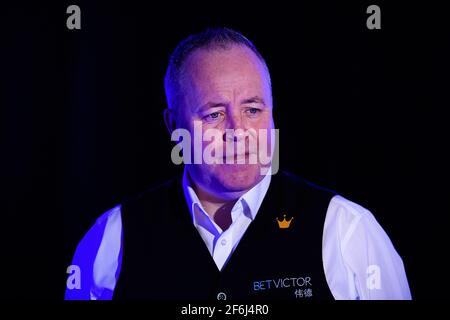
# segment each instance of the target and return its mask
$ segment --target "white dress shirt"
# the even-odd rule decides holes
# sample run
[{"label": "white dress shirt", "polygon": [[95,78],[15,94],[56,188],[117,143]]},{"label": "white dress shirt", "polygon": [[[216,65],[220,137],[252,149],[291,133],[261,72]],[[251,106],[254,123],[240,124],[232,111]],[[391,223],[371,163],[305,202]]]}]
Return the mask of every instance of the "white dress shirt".
[{"label": "white dress shirt", "polygon": [[[369,211],[355,203],[337,195],[332,198],[328,207],[324,224],[322,249],[323,265],[327,283],[335,299],[367,300],[394,299],[412,299],[409,288],[402,260],[396,251],[387,235]],[[104,213],[97,221],[78,245],[72,264],[79,266],[82,273],[80,289],[66,289],[66,299],[77,299],[106,300],[111,299],[120,272],[122,256],[122,230],[121,209],[120,205]],[[189,181],[186,170],[183,179],[183,189],[193,222],[219,270],[223,268],[250,224],[255,218],[270,184],[271,176],[267,175],[254,187],[238,199],[231,212],[232,223],[224,232],[206,213]]]},{"label": "white dress shirt", "polygon": [[200,234],[216,264],[220,271],[226,263],[250,224],[255,219],[270,184],[271,179],[271,175],[266,175],[260,182],[238,199],[231,211],[232,222],[228,229],[224,231],[209,216],[204,209],[194,190],[191,185],[186,170],[183,177],[183,189],[194,225]]}]

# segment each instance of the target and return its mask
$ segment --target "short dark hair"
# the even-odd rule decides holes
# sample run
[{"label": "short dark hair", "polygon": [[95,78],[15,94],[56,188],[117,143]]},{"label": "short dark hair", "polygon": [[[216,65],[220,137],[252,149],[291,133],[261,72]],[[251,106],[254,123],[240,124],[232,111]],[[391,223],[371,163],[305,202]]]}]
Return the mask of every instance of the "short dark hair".
[{"label": "short dark hair", "polygon": [[270,74],[265,60],[250,40],[249,40],[239,32],[225,27],[219,28],[209,28],[199,33],[191,35],[179,43],[170,56],[164,83],[166,96],[169,109],[177,109],[178,99],[181,93],[180,80],[181,73],[184,63],[191,53],[198,49],[227,49],[234,45],[239,45],[247,47],[259,58],[267,72],[268,81],[270,86]]}]

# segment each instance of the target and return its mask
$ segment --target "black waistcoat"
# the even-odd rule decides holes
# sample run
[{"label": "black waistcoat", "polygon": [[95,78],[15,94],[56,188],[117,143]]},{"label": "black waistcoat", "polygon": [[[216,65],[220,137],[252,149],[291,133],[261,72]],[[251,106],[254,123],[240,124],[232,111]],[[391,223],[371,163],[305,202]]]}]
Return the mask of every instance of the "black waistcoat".
[{"label": "black waistcoat", "polygon": [[[146,192],[122,205],[123,241],[122,268],[114,294],[114,299],[211,299],[224,298],[228,300],[241,299],[333,299],[325,278],[322,259],[322,243],[323,227],[328,206],[334,193],[317,187],[291,174],[281,172],[272,177],[271,184],[255,219],[250,225],[222,271],[218,270],[204,242],[193,225],[182,189],[181,177]],[[288,228],[281,228],[277,220],[283,220],[285,214],[287,222],[293,217]]]}]

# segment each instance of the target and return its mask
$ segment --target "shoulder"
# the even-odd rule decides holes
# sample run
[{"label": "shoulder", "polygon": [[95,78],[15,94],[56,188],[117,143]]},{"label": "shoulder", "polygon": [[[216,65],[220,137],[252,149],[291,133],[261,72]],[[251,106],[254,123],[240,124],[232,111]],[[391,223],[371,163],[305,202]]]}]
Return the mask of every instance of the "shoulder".
[{"label": "shoulder", "polygon": [[351,247],[351,250],[364,243],[368,246],[372,243],[382,245],[386,247],[392,248],[389,238],[379,224],[372,212],[359,204],[339,194],[334,190],[318,185],[302,177],[286,171],[281,171],[279,179],[283,181],[284,186],[292,190],[301,190],[305,195],[303,200],[314,203],[318,200],[327,206],[324,227],[324,237],[328,239],[332,237],[336,243],[339,243],[341,252],[345,254],[346,249]]},{"label": "shoulder", "polygon": [[368,241],[372,238],[378,238],[382,236],[387,239],[387,236],[377,221],[372,212],[360,205],[340,195],[335,195],[331,200],[329,204],[324,228],[325,232],[333,228],[339,238],[342,252],[345,252],[349,244],[354,244],[355,238],[360,238],[360,240]]},{"label": "shoulder", "polygon": [[368,210],[362,206],[340,195],[335,195],[330,201],[328,209],[328,215],[332,218],[338,218],[342,224],[348,226],[355,223],[361,219],[372,219],[373,217],[372,213]]},{"label": "shoulder", "polygon": [[79,243],[76,251],[84,251],[81,253],[86,253],[85,249],[90,249],[96,247],[98,248],[103,237],[107,226],[116,221],[120,221],[121,211],[121,205],[116,205],[116,206],[108,210],[102,214],[97,218],[95,222]]},{"label": "shoulder", "polygon": [[336,244],[347,266],[354,271],[362,275],[366,274],[369,267],[374,265],[383,266],[385,270],[394,269],[398,267],[403,268],[402,261],[388,235],[370,211],[363,207],[341,196],[336,196],[331,200],[327,214],[324,230],[324,241],[332,240]]},{"label": "shoulder", "polygon": [[306,191],[315,192],[319,192],[325,194],[332,195],[336,195],[335,191],[326,187],[318,185],[314,183],[299,175],[297,175],[288,171],[283,170],[278,173],[275,178],[276,183],[281,183],[286,189],[291,187],[297,189],[302,189]]},{"label": "shoulder", "polygon": [[308,192],[322,193],[329,196],[328,210],[328,216],[339,216],[340,219],[344,219],[347,225],[364,217],[367,219],[373,217],[369,210],[358,204],[340,195],[337,191],[314,183],[301,176],[292,173],[287,171],[280,171],[277,178],[283,184],[285,188],[302,189]]},{"label": "shoulder", "polygon": [[114,220],[120,219],[121,209],[121,205],[119,204],[103,213],[100,217],[98,217],[93,227],[94,228],[104,228],[109,221]]}]

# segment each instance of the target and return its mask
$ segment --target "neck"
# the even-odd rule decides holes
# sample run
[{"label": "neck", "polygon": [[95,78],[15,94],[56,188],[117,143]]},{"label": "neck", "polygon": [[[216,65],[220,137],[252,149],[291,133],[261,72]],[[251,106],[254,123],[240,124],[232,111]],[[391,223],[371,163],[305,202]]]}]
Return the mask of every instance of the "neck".
[{"label": "neck", "polygon": [[232,222],[231,211],[237,200],[239,199],[240,196],[241,195],[229,198],[224,198],[218,197],[205,190],[197,185],[198,184],[193,183],[194,189],[203,207],[211,219],[224,230],[228,229]]}]

